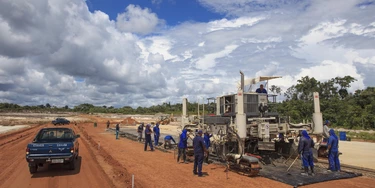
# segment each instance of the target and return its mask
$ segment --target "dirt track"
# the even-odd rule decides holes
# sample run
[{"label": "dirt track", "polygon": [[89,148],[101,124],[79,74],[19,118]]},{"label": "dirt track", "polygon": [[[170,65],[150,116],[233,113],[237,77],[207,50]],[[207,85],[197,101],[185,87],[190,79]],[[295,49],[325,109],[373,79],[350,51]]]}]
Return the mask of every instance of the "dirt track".
[{"label": "dirt track", "polygon": [[[28,165],[25,159],[25,151],[27,143],[29,143],[35,135],[39,128],[35,128],[24,132],[19,131],[15,134],[13,133],[5,139],[4,135],[1,136],[0,143],[5,143],[0,148],[0,170],[0,187],[35,187],[39,188],[44,187],[65,187],[63,188],[72,187],[113,187],[112,183],[106,176],[98,165],[95,159],[90,155],[87,147],[80,142],[80,152],[81,158],[76,162],[77,167],[76,170],[72,171],[64,169],[59,166],[51,166],[49,170],[45,167],[38,169],[37,173],[33,175],[29,174]],[[6,143],[6,142],[14,139],[18,139],[15,141]],[[20,135],[25,135],[25,132],[30,134],[21,137]]]},{"label": "dirt track", "polygon": [[[262,177],[251,178],[232,172],[228,173],[228,179],[226,179],[225,168],[221,166],[212,164],[203,167],[203,171],[209,175],[200,179],[192,174],[192,170],[193,164],[178,164],[172,153],[166,153],[156,150],[155,152],[143,151],[143,144],[122,138],[117,141],[113,132],[105,132],[105,120],[98,119],[98,127],[93,127],[93,123],[78,124],[78,126],[71,126],[77,133],[81,134],[80,143],[80,153],[81,159],[77,164],[79,167],[74,171],[70,171],[56,166],[54,167],[39,169],[37,174],[30,175],[27,164],[25,160],[25,150],[27,143],[29,143],[40,127],[0,135],[0,174],[0,187],[81,187],[131,187],[131,175],[135,175],[135,187],[161,187],[165,188],[172,187],[288,187],[292,187],[288,185]],[[305,187],[372,187],[375,183],[375,179],[363,177],[350,179],[326,182],[312,185]]]}]

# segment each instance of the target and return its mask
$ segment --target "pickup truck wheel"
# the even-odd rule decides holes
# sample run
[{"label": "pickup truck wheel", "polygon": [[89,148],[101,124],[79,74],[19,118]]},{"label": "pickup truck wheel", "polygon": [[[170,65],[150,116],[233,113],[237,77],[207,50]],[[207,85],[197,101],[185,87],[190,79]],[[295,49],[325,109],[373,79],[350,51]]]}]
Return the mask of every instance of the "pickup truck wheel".
[{"label": "pickup truck wheel", "polygon": [[29,170],[31,174],[38,172],[37,171],[37,166],[29,166]]},{"label": "pickup truck wheel", "polygon": [[73,159],[69,164],[69,170],[75,170],[75,158],[73,158]]}]

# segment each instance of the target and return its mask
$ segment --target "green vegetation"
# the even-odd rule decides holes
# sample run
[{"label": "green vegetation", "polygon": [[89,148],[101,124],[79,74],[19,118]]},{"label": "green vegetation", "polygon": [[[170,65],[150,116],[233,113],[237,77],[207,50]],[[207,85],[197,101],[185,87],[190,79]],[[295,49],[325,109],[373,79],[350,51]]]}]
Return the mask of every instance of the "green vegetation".
[{"label": "green vegetation", "polygon": [[307,76],[301,78],[296,85],[291,86],[285,93],[286,100],[280,103],[275,104],[272,106],[272,110],[286,116],[290,116],[292,121],[296,123],[301,122],[304,120],[312,120],[312,115],[314,111],[313,104],[313,92],[318,92],[320,96],[321,111],[323,114],[323,118],[330,120],[335,127],[341,127],[351,129],[371,129],[375,128],[375,87],[368,87],[363,90],[357,90],[353,93],[348,93],[347,88],[349,88],[351,83],[355,81],[354,77],[349,76],[333,78],[325,82],[320,82],[313,78]]},{"label": "green vegetation", "polygon": [[[321,109],[324,119],[330,120],[335,127],[341,127],[351,129],[371,129],[375,128],[375,87],[369,87],[363,90],[358,90],[351,94],[347,90],[355,80],[352,76],[336,77],[324,82],[320,82],[313,78],[306,76],[297,81],[297,84],[288,88],[284,95],[286,99],[284,101],[270,105],[270,110],[279,112],[283,116],[289,116],[292,122],[297,123],[301,122],[305,120],[311,121],[313,112],[313,92],[319,92],[320,97]],[[181,114],[182,107],[181,103],[172,104],[166,103],[149,107],[142,107],[134,108],[127,106],[119,108],[103,106],[95,106],[87,103],[78,105],[73,108],[69,108],[68,106],[60,107],[53,106],[49,104],[33,106],[21,106],[16,104],[4,103],[0,103],[0,112],[49,112],[53,113],[64,112],[101,113],[141,114],[172,113],[176,115]],[[197,114],[198,110],[197,103],[188,103],[188,113],[193,114]],[[270,86],[270,92],[281,94],[280,88],[276,86]],[[207,103],[205,106],[205,114],[213,111]],[[203,111],[201,106],[200,112]]]},{"label": "green vegetation", "polygon": [[365,132],[360,132],[358,133],[356,132],[351,131],[346,133],[347,137],[350,137],[353,141],[353,139],[357,139],[371,141],[375,141],[375,133]]}]

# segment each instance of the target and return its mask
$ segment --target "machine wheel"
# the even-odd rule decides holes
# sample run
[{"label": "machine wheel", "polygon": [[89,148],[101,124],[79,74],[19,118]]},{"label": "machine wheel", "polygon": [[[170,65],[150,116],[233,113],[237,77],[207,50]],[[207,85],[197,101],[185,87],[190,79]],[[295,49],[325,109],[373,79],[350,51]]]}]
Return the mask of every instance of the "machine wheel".
[{"label": "machine wheel", "polygon": [[69,170],[75,170],[75,158],[73,158],[73,159],[69,164]]},{"label": "machine wheel", "polygon": [[251,166],[251,170],[249,176],[254,177],[258,175],[260,170],[259,171],[260,167],[259,163],[252,163]]},{"label": "machine wheel", "polygon": [[36,165],[34,166],[29,166],[30,175],[31,174],[33,174],[37,172],[37,166]]},{"label": "machine wheel", "polygon": [[327,150],[327,148],[323,146],[321,146],[318,150],[318,157],[327,158],[326,148]]}]

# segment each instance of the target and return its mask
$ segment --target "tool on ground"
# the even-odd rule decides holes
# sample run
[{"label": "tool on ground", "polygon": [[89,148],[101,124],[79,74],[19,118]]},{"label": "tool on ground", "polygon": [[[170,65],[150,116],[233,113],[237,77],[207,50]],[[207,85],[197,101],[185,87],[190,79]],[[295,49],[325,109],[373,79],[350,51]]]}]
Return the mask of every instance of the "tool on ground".
[{"label": "tool on ground", "polygon": [[[299,157],[301,155],[297,155],[297,156],[293,162],[289,167],[287,170],[287,173],[289,170],[293,165]],[[290,173],[288,173],[288,174],[289,174]]]},{"label": "tool on ground", "polygon": [[292,153],[284,163],[285,165],[286,163],[291,157],[292,156],[298,151],[296,150],[293,154]]}]

